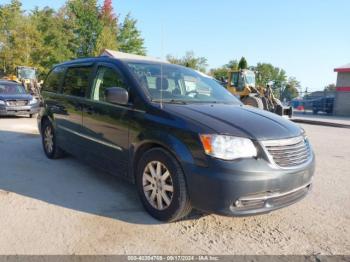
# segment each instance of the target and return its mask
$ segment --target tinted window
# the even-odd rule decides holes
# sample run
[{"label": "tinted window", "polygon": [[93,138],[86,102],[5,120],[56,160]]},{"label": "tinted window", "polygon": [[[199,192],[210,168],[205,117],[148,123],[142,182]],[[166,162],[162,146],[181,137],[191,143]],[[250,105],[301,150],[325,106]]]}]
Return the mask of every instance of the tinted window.
[{"label": "tinted window", "polygon": [[85,97],[85,95],[87,91],[89,82],[89,78],[92,68],[93,67],[71,67],[73,68],[68,68],[66,74],[63,86],[63,93],[67,95],[69,95],[81,97]]},{"label": "tinted window", "polygon": [[26,94],[26,92],[23,86],[15,84],[10,83],[12,84],[2,83],[0,81],[0,94],[8,95],[19,94]]},{"label": "tinted window", "polygon": [[98,72],[94,81],[94,85],[92,95],[92,99],[98,101],[106,101],[105,93],[106,89],[113,87],[118,87],[125,88],[126,90],[126,86],[119,73],[113,69],[108,67],[99,67]]},{"label": "tinted window", "polygon": [[44,84],[43,90],[46,91],[53,92],[57,92],[63,76],[64,74],[64,68],[62,67],[56,67],[50,72]]}]

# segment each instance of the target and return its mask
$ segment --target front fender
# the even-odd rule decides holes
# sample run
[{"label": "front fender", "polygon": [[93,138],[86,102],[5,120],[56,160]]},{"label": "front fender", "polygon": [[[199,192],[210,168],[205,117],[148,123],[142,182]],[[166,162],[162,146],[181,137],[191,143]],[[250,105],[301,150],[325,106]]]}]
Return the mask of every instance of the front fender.
[{"label": "front fender", "polygon": [[52,112],[46,107],[41,107],[39,111],[37,119],[37,123],[40,134],[41,134],[42,128],[42,120],[45,118],[49,120],[54,127],[55,129],[56,127],[56,123],[55,125],[54,116]]},{"label": "front fender", "polygon": [[[136,169],[138,160],[141,156],[140,153],[145,148],[149,149],[151,147],[157,146],[162,147],[170,152],[177,160],[182,168],[186,177],[190,172],[192,166],[195,165],[206,166],[206,162],[196,156],[196,146],[191,144],[191,148],[182,141],[186,141],[186,136],[190,136],[190,134],[181,134],[181,139],[175,135],[165,131],[158,131],[146,130],[139,134],[136,140],[131,144],[130,151],[131,152],[130,159],[130,166],[131,174],[133,174]],[[135,178],[132,176],[132,181]],[[193,140],[193,137],[190,139]]]},{"label": "front fender", "polygon": [[161,131],[146,131],[138,136],[138,140],[132,146],[135,153],[143,146],[147,144],[154,144],[163,147],[173,154],[179,162],[183,163],[187,163],[194,164],[194,159],[190,150],[182,141],[175,136],[171,134]]}]

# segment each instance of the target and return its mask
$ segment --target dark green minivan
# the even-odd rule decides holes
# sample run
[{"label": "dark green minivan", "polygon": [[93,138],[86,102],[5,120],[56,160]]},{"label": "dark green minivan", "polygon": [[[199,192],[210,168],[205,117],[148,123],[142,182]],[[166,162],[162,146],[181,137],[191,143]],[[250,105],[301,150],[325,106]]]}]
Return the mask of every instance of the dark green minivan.
[{"label": "dark green minivan", "polygon": [[244,106],[224,88],[211,78],[188,68],[148,59],[97,57],[71,61],[57,65],[49,73],[44,84],[42,93],[44,102],[38,118],[38,125],[41,132],[44,152],[51,159],[59,158],[66,152],[75,156],[88,163],[136,184],[141,200],[146,210],[157,219],[165,221],[174,221],[185,217],[193,208],[207,212],[231,216],[250,215],[268,212],[292,204],[303,198],[310,190],[315,164],[314,153],[303,129],[288,120],[268,112]]}]

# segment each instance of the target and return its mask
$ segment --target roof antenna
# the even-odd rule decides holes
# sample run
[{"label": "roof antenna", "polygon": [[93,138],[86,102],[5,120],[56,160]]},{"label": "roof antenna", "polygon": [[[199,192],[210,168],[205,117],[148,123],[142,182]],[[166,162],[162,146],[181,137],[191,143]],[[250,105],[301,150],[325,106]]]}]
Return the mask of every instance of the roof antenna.
[{"label": "roof antenna", "polygon": [[[161,61],[160,68],[161,83],[160,96],[160,108],[163,109],[163,64]],[[161,28],[161,53],[162,61],[164,58],[164,36],[163,23],[162,21]]]}]

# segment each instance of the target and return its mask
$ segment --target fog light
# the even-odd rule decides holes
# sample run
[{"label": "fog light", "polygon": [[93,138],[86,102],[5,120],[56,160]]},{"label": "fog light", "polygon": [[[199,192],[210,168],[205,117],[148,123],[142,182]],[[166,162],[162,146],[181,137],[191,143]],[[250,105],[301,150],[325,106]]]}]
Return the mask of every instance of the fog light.
[{"label": "fog light", "polygon": [[234,204],[235,206],[239,208],[242,207],[243,207],[243,205],[241,201],[240,200],[236,200]]}]

